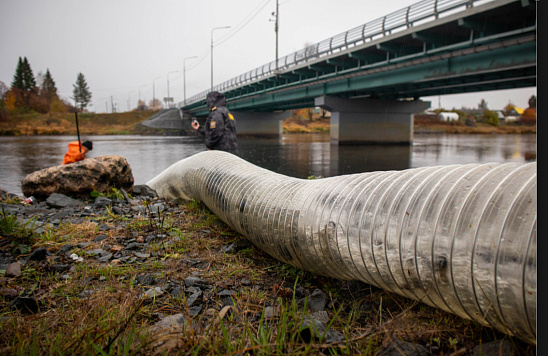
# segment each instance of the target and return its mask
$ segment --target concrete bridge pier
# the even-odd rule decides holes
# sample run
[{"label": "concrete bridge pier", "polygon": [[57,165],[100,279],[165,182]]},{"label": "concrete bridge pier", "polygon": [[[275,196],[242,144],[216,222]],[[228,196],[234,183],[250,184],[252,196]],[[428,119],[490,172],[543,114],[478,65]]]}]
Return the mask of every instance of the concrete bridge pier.
[{"label": "concrete bridge pier", "polygon": [[372,99],[348,99],[329,96],[315,97],[315,105],[331,112],[330,130],[331,134],[331,144],[340,145],[367,144],[411,144],[413,140],[413,114],[421,112],[430,107],[430,103],[418,100],[408,101]]},{"label": "concrete bridge pier", "polygon": [[236,121],[236,127],[237,135],[270,137],[280,137],[282,134],[282,121],[288,118],[293,114],[289,111],[285,112],[258,112],[236,111],[231,111]]}]

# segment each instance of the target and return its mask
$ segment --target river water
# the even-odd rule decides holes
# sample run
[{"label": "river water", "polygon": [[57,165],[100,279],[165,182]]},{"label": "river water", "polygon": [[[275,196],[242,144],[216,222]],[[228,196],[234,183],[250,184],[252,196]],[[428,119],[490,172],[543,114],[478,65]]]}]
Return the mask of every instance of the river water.
[{"label": "river water", "polygon": [[[275,172],[299,178],[306,178],[310,176],[325,177],[354,173],[387,170],[400,170],[425,166],[513,161],[524,162],[536,160],[536,135],[475,135],[453,134],[415,134],[413,144],[409,146],[334,146],[329,143],[329,134],[290,134],[274,139],[250,138],[239,138],[239,156],[252,163]],[[204,150],[203,138],[196,136],[183,137],[169,136],[86,136],[81,139],[93,141],[93,150],[89,152],[88,157],[95,157],[103,155],[119,155],[126,158],[132,170],[135,184],[144,184],[175,162]],[[64,136],[27,136],[23,137],[0,137],[0,188],[14,194],[22,195],[20,183],[24,176],[37,170],[61,164],[69,142],[76,138]]]}]

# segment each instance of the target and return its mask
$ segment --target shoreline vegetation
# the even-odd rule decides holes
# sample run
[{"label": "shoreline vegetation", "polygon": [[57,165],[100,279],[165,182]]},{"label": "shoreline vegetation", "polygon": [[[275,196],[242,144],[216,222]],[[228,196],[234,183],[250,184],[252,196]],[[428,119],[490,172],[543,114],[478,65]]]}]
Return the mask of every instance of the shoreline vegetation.
[{"label": "shoreline vegetation", "polygon": [[[82,113],[78,115],[80,135],[181,135],[181,130],[154,129],[146,127],[141,124],[159,111],[133,111],[127,112],[108,114]],[[75,117],[74,113],[63,113],[41,114],[34,112],[14,113],[0,117],[0,136],[66,135],[74,135],[76,131]],[[414,117],[414,133],[482,134],[531,134],[536,133],[536,125],[502,124],[495,126],[485,123],[478,123],[474,126],[467,126],[463,121],[446,122],[433,118],[426,118]],[[314,114],[309,118],[304,118],[298,113],[283,121],[283,133],[329,133],[329,118],[322,118]]]}]

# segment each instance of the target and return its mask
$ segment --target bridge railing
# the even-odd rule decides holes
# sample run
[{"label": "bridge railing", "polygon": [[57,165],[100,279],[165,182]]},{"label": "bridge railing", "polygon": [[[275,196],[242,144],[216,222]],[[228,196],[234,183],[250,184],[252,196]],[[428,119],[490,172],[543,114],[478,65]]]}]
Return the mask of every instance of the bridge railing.
[{"label": "bridge railing", "polygon": [[[341,51],[385,37],[392,34],[460,12],[477,5],[495,1],[496,0],[424,0],[349,30],[285,56],[278,59],[278,63],[273,61],[212,87],[214,91],[224,92],[248,84],[252,82],[286,72],[304,63],[323,57],[329,56]],[[206,90],[187,99],[186,104],[194,103],[205,99],[207,94],[211,90]],[[181,108],[182,102],[177,105]]]}]

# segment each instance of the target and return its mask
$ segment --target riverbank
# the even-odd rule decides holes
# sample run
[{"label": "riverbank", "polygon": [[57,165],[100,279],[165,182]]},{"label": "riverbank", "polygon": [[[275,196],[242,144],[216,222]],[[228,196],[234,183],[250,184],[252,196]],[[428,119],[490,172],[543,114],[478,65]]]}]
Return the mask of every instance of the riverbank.
[{"label": "riverbank", "polygon": [[[76,131],[76,121],[74,113],[62,113],[42,114],[34,112],[23,113],[6,115],[0,122],[0,136],[7,136],[59,135],[75,135]],[[78,114],[78,128],[81,135],[128,135],[151,134],[156,131],[143,126],[141,122],[145,121],[158,112],[150,111],[136,111],[111,114],[102,114],[88,113]]]},{"label": "riverbank", "polygon": [[0,193],[0,314],[0,354],[163,354],[320,355],[391,354],[415,352],[419,354],[450,355],[500,354],[535,355],[535,347],[476,323],[357,281],[342,281],[311,274],[275,260],[228,227],[201,203],[186,203],[160,200],[151,192],[139,186],[132,196],[113,194],[88,201],[54,200],[24,204],[16,197]]},{"label": "riverbank", "polygon": [[[81,135],[150,135],[177,134],[169,130],[153,129],[140,124],[158,112],[151,111],[135,111],[111,114],[82,113],[78,115],[79,130]],[[76,122],[74,113],[56,113],[50,114],[24,113],[5,115],[0,122],[0,136],[64,135],[74,135],[76,131]],[[414,119],[414,133],[452,133],[475,134],[521,134],[536,133],[536,125],[532,126],[513,124],[494,126],[487,124],[478,124],[474,126],[468,126],[460,122],[445,122],[434,119]],[[329,118],[314,117],[310,120],[301,118],[297,114],[283,121],[283,133],[314,133],[329,132],[330,125]]]},{"label": "riverbank", "polygon": [[[414,118],[414,133],[421,133],[435,134],[439,133],[462,134],[527,134],[536,133],[536,126],[530,126],[515,124],[503,124],[496,126],[481,123],[474,126],[468,126],[461,122],[445,122],[434,118],[430,119],[418,118]],[[305,119],[301,119],[297,115],[283,121],[283,133],[328,133],[330,128],[330,118],[315,118],[311,120]]]}]

